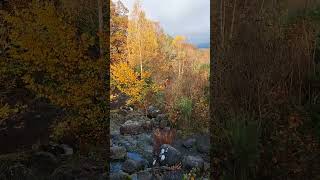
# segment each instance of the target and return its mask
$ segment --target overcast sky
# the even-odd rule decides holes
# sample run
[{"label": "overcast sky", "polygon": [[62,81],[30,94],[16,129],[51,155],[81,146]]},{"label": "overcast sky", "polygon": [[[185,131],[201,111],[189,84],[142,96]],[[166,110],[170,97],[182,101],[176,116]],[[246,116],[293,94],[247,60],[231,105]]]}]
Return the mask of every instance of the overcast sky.
[{"label": "overcast sky", "polygon": [[[196,45],[203,44],[209,44],[210,40],[210,0],[142,0],[142,7],[146,13],[146,16],[151,19],[160,23],[165,32],[172,36],[179,35],[185,35],[190,42]],[[134,0],[121,0],[130,11],[133,6]]]}]

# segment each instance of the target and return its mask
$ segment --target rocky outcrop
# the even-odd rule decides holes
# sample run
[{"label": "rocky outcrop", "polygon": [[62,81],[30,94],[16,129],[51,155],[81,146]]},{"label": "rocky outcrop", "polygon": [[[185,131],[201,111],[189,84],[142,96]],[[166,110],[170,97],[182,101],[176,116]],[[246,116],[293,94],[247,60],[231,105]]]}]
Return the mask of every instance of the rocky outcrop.
[{"label": "rocky outcrop", "polygon": [[209,136],[199,136],[196,141],[197,150],[201,153],[209,154],[210,150],[210,140]]},{"label": "rocky outcrop", "polygon": [[160,177],[161,180],[182,180],[183,178],[183,172],[182,170],[179,170],[175,171],[168,171],[166,172],[162,175]]},{"label": "rocky outcrop", "polygon": [[[207,171],[209,170],[210,164],[205,160],[208,160],[209,150],[210,144],[209,139],[202,135],[189,137],[183,140],[181,139],[176,139],[176,132],[173,138],[173,142],[168,142],[168,144],[162,144],[167,142],[165,141],[157,142],[154,136],[155,130],[166,131],[171,130],[168,116],[161,113],[156,107],[149,107],[148,112],[148,118],[142,114],[134,111],[126,115],[124,121],[118,125],[118,129],[114,128],[111,134],[111,153],[113,156],[110,166],[112,179],[123,178],[128,178],[140,180],[163,179],[182,179],[183,174],[187,173],[194,168]],[[170,167],[178,167],[177,169],[173,170]],[[161,134],[160,132],[160,137],[167,133]],[[155,147],[157,151],[153,151]],[[179,169],[180,164],[182,169]]]},{"label": "rocky outcrop", "polygon": [[36,177],[31,170],[24,165],[20,163],[15,163],[17,164],[10,165],[6,168],[8,169],[4,171],[2,170],[0,173],[0,179],[6,180],[4,179],[16,180],[20,180],[22,177],[25,180],[32,180],[36,179]]},{"label": "rocky outcrop", "polygon": [[73,148],[70,146],[66,144],[62,144],[58,146],[63,149],[63,154],[60,155],[69,156],[73,155]]},{"label": "rocky outcrop", "polygon": [[41,151],[43,152],[37,152],[33,155],[32,159],[32,163],[34,167],[36,167],[39,171],[47,173],[51,172],[57,167],[59,162],[56,156],[53,154],[49,152],[45,152]]},{"label": "rocky outcrop", "polygon": [[181,153],[176,149],[170,145],[168,144],[163,144],[160,148],[159,160],[160,164],[161,165],[168,166],[172,166],[178,164],[180,161],[181,163]]},{"label": "rocky outcrop", "polygon": [[50,179],[55,180],[64,180],[83,179],[106,179],[104,174],[103,173],[103,166],[100,165],[96,163],[92,162],[88,159],[81,161],[77,163],[77,165],[68,164],[62,165],[55,169],[53,173],[51,174]]},{"label": "rocky outcrop", "polygon": [[169,126],[169,120],[167,115],[163,114],[160,114],[156,116],[155,121],[157,125],[157,127],[164,128],[168,126]]},{"label": "rocky outcrop", "polygon": [[115,173],[111,173],[109,177],[110,179],[111,180],[123,180],[130,179],[130,178],[129,174],[126,173],[122,171]]},{"label": "rocky outcrop", "polygon": [[127,159],[123,164],[122,166],[122,170],[127,173],[131,174],[140,170],[144,169],[145,165],[143,161],[135,160],[131,159]]},{"label": "rocky outcrop", "polygon": [[110,158],[113,160],[121,160],[126,158],[127,153],[125,148],[124,147],[114,146],[110,148],[110,152],[111,154]]},{"label": "rocky outcrop", "polygon": [[159,113],[160,115],[160,110],[153,106],[149,106],[147,110],[147,116],[150,118],[156,118]]},{"label": "rocky outcrop", "polygon": [[182,161],[183,167],[188,170],[190,170],[194,168],[196,168],[200,170],[203,170],[204,164],[204,160],[199,156],[195,156],[187,155],[186,157],[185,155]]},{"label": "rocky outcrop", "polygon": [[190,138],[188,139],[183,142],[183,146],[189,149],[190,148],[191,148],[195,145],[196,141],[196,139],[194,138]]},{"label": "rocky outcrop", "polygon": [[127,121],[122,125],[121,125],[120,129],[120,133],[123,135],[133,135],[138,134],[143,132],[142,123],[140,122],[128,120],[129,121]]},{"label": "rocky outcrop", "polygon": [[60,144],[50,143],[47,145],[43,145],[39,146],[39,147],[38,151],[42,151],[51,153],[56,156],[69,156],[73,154],[73,148],[70,146],[66,144]]},{"label": "rocky outcrop", "polygon": [[154,178],[152,174],[150,172],[146,171],[141,171],[143,172],[138,172],[137,175],[137,179],[140,180],[153,180]]}]

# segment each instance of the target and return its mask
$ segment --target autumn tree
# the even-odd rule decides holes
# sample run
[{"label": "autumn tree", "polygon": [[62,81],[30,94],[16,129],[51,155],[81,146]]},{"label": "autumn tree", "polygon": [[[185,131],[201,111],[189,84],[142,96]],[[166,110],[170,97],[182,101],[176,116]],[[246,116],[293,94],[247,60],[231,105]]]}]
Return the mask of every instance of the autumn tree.
[{"label": "autumn tree", "polygon": [[186,39],[184,36],[176,36],[172,42],[174,47],[175,47],[175,51],[176,57],[175,59],[178,73],[178,77],[179,79],[182,73],[183,63],[186,57],[186,53],[184,47],[184,46]]},{"label": "autumn tree", "polygon": [[163,81],[170,79],[174,76],[173,73],[174,73],[172,68],[174,60],[174,55],[172,43],[173,38],[164,32],[158,21],[157,23],[156,21],[155,25],[157,37],[157,43],[158,45],[157,52],[155,60],[148,64],[149,68],[149,70],[154,81],[159,84],[163,83]]},{"label": "autumn tree", "polygon": [[62,135],[66,132],[74,133],[75,138],[79,141],[85,139],[93,143],[96,143],[97,138],[104,138],[105,130],[105,126],[103,123],[105,119],[104,110],[105,99],[101,99],[102,95],[104,91],[102,82],[99,78],[101,69],[103,62],[96,59],[92,59],[87,56],[87,48],[94,43],[94,39],[88,34],[82,34],[79,36],[76,29],[64,14],[55,7],[53,3],[46,2],[42,2],[34,0],[27,9],[16,10],[11,14],[5,15],[5,20],[9,26],[9,36],[11,47],[8,51],[8,56],[17,61],[24,67],[22,78],[27,87],[38,95],[49,99],[52,103],[65,109],[67,113],[65,121],[62,121],[57,127],[56,136]]},{"label": "autumn tree", "polygon": [[157,43],[157,38],[155,28],[155,24],[146,18],[145,14],[141,8],[140,2],[137,0],[134,5],[130,18],[128,25],[128,36],[127,40],[128,54],[128,60],[132,67],[139,66],[140,74],[141,78],[143,78],[143,72],[145,68],[144,65],[152,61],[156,57],[158,44]]},{"label": "autumn tree", "polygon": [[[78,1],[72,0],[59,0],[59,8],[62,9],[64,14],[68,16],[69,20],[74,24],[81,33],[87,33],[91,35],[92,36],[97,36],[97,34],[99,26],[99,21],[98,6],[99,8],[98,0],[76,0]],[[108,7],[105,2],[103,5],[103,17],[105,22],[108,20],[106,14]]]},{"label": "autumn tree", "polygon": [[128,18],[128,11],[121,1],[116,2],[118,3],[111,2],[110,5],[110,17],[111,15],[110,24],[110,55],[111,63],[122,61],[127,61],[127,38]]}]

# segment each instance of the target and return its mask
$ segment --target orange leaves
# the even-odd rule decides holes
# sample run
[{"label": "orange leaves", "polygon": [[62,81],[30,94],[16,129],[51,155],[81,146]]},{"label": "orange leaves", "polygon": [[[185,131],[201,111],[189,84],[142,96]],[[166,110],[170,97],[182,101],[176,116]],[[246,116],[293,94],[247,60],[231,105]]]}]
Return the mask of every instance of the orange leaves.
[{"label": "orange leaves", "polygon": [[[138,102],[142,100],[142,93],[144,90],[145,83],[144,80],[139,80],[139,75],[130,68],[127,63],[121,62],[114,64],[111,65],[111,76],[112,80],[111,81],[111,85],[113,85],[119,89],[119,90],[127,95],[131,98],[129,102],[129,103],[138,101]],[[147,72],[146,74],[145,72],[144,76],[148,76]]]},{"label": "orange leaves", "polygon": [[160,146],[164,144],[172,144],[174,137],[175,139],[176,134],[176,130],[174,129],[161,129],[157,128],[153,133],[153,139],[155,143],[154,144],[154,152],[158,153],[159,149],[160,151]]}]

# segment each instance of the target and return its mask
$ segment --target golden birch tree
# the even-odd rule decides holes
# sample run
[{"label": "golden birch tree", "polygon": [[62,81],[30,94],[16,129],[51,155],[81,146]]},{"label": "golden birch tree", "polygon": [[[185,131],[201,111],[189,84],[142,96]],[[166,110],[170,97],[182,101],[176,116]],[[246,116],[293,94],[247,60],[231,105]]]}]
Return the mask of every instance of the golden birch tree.
[{"label": "golden birch tree", "polygon": [[133,67],[139,66],[140,75],[143,79],[143,73],[145,68],[145,64],[155,59],[157,52],[158,43],[157,42],[157,37],[155,29],[155,24],[146,18],[146,14],[142,11],[141,6],[139,1],[136,1],[132,12],[130,18],[128,25],[128,36],[127,40],[128,54],[128,58],[129,64]]}]

